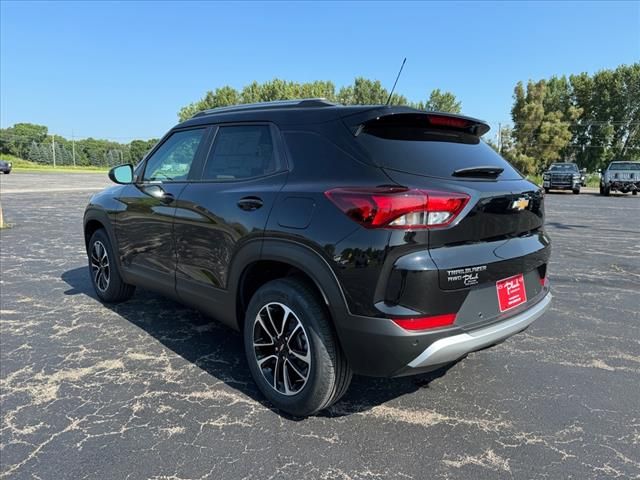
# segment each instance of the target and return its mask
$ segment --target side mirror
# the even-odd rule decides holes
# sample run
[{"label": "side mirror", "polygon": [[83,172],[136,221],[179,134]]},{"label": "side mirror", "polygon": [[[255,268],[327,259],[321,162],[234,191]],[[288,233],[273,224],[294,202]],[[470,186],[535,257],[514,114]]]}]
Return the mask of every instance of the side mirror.
[{"label": "side mirror", "polygon": [[112,168],[108,173],[109,179],[115,183],[120,184],[131,184],[133,181],[133,166],[130,164],[124,164]]}]

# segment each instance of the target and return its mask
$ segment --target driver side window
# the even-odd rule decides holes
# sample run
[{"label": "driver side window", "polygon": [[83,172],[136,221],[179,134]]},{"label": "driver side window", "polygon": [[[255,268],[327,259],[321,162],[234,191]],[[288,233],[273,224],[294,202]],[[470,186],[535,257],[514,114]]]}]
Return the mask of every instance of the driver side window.
[{"label": "driver side window", "polygon": [[176,132],[169,137],[152,155],[147,161],[144,172],[143,181],[182,181],[186,180],[197,151],[204,135],[205,128],[195,129]]}]

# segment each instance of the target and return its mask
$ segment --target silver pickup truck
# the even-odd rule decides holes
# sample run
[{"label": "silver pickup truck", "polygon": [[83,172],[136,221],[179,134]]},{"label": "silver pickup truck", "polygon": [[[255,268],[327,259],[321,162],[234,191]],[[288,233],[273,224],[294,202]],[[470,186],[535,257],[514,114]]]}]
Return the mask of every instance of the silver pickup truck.
[{"label": "silver pickup truck", "polygon": [[640,188],[640,162],[622,161],[612,161],[605,170],[601,172],[600,187],[600,194],[606,196],[610,195],[611,191],[617,191],[623,193],[632,192],[633,195],[637,195]]}]

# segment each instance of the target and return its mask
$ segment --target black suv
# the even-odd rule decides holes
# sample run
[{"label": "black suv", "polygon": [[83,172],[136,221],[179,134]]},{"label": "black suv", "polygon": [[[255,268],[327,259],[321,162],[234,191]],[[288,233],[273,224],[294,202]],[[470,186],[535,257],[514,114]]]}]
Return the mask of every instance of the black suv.
[{"label": "black suv", "polygon": [[353,373],[375,376],[399,376],[425,372],[456,361],[470,352],[492,345],[526,328],[548,308],[551,298],[546,274],[551,244],[543,228],[543,191],[522,176],[479,138],[490,127],[472,118],[391,106],[340,106],[314,99],[221,108],[202,112],[173,128],[135,168],[128,164],[111,169],[110,178],[118,184],[92,197],[85,214],[84,227],[91,277],[98,296],[107,303],[129,299],[136,286],[151,289],[194,306],[243,333],[247,364],[260,390],[278,409],[299,416],[310,415],[332,404],[346,392]]},{"label": "black suv", "polygon": [[586,169],[580,170],[576,163],[564,162],[550,164],[552,165],[543,173],[543,188],[547,193],[551,190],[572,190],[574,194],[579,194],[581,186],[586,185]]}]

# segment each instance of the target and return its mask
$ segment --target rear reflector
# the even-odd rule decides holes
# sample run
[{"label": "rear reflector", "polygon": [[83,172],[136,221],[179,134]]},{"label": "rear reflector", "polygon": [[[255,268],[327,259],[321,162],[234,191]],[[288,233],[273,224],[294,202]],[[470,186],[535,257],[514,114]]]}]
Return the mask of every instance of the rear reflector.
[{"label": "rear reflector", "polygon": [[366,188],[355,187],[351,188],[338,188],[327,191],[324,195],[350,218],[368,228],[385,228],[410,229],[440,227],[451,224],[467,203],[470,197],[463,193],[417,190],[413,190],[403,187],[382,187]]},{"label": "rear reflector", "polygon": [[446,314],[442,315],[423,317],[403,319],[393,319],[394,322],[402,328],[406,330],[416,331],[442,327],[453,325],[456,318],[456,314]]},{"label": "rear reflector", "polygon": [[545,287],[549,285],[548,277],[544,276],[546,277],[540,277],[540,283],[542,287]]}]

